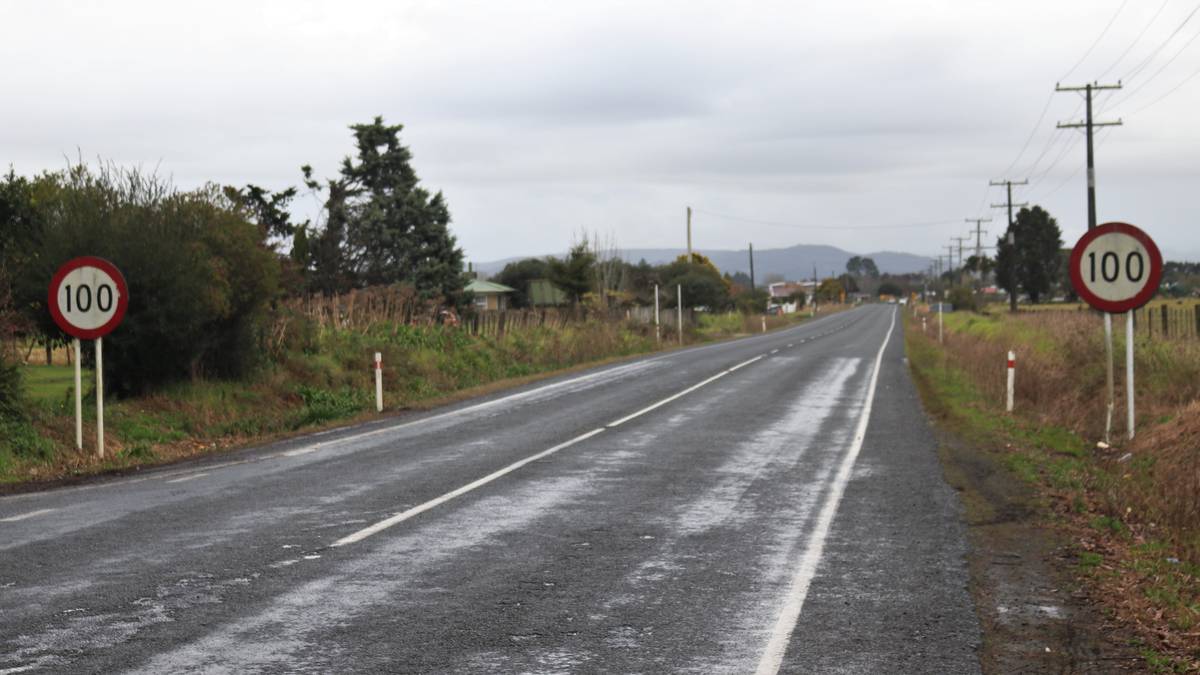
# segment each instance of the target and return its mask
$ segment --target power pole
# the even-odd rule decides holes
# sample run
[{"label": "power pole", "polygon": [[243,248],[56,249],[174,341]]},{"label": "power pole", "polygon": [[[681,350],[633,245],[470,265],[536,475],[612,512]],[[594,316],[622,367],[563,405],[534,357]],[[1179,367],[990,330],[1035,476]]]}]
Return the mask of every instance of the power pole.
[{"label": "power pole", "polygon": [[989,181],[989,186],[1006,186],[1007,190],[1007,199],[1006,204],[991,204],[991,208],[1007,208],[1008,221],[1008,227],[1010,231],[1013,224],[1013,207],[1026,207],[1029,203],[1022,203],[1014,204],[1012,200],[1012,185],[1028,185],[1028,180],[1017,181],[1007,180],[1003,181]]},{"label": "power pole", "polygon": [[752,241],[749,245],[749,263],[750,275],[751,291],[754,292],[755,290],[754,257],[753,254],[753,246]]},{"label": "power pole", "polygon": [[[1118,126],[1122,124],[1120,118],[1114,122],[1094,122],[1092,112],[1092,91],[1103,90],[1117,90],[1122,88],[1120,81],[1114,85],[1101,85],[1097,83],[1090,83],[1080,87],[1064,87],[1056,84],[1056,91],[1084,91],[1086,102],[1086,120],[1082,122],[1065,123],[1059,122],[1056,128],[1086,128],[1087,158],[1087,182],[1088,230],[1096,228],[1095,181],[1093,131],[1095,126]],[[1105,442],[1110,440],[1113,410],[1115,406],[1113,349],[1112,340],[1112,314],[1104,312],[1105,342],[1107,359],[1106,380],[1108,395],[1108,400],[1105,433]],[[1127,320],[1132,322],[1132,313],[1128,313]]]},{"label": "power pole", "polygon": [[687,219],[687,241],[688,263],[691,264],[694,262],[693,256],[691,227],[692,213],[692,209],[689,205],[686,209]]},{"label": "power pole", "polygon": [[1122,89],[1122,85],[1119,81],[1116,85],[1103,85],[1096,83],[1090,83],[1083,86],[1065,87],[1056,84],[1056,92],[1075,91],[1085,91],[1086,107],[1086,118],[1084,122],[1058,123],[1056,128],[1086,128],[1087,164],[1088,226],[1089,230],[1096,227],[1095,182],[1093,131],[1094,127],[1123,125],[1121,120],[1105,122],[1094,122],[1092,112],[1092,100],[1094,91]]},{"label": "power pole", "polygon": [[987,231],[982,230],[981,227],[982,222],[991,222],[992,218],[966,218],[965,221],[969,223],[974,222],[976,225],[974,232],[976,235],[976,259],[981,258],[983,249],[981,237]]}]

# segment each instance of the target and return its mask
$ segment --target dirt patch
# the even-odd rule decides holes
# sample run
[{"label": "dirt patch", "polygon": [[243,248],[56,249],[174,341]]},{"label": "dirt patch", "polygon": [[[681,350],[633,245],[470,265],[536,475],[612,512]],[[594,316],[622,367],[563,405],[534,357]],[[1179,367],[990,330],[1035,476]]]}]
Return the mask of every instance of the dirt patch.
[{"label": "dirt patch", "polygon": [[995,451],[982,450],[960,439],[942,426],[935,426],[940,442],[939,451],[948,483],[959,491],[965,505],[971,549],[969,564],[973,596],[984,636],[981,664],[985,673],[1096,673],[1141,671],[1145,661],[1105,619],[1102,610],[1075,581],[1069,568],[1076,560],[1067,539],[1040,515],[1045,512],[1034,489],[1004,467]]}]

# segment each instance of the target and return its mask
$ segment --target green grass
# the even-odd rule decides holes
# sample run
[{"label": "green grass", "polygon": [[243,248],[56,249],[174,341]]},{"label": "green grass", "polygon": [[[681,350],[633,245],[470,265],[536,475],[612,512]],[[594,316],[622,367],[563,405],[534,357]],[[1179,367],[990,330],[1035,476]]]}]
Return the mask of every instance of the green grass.
[{"label": "green grass", "polygon": [[[33,402],[54,404],[64,401],[74,386],[74,366],[66,366],[28,365],[22,368],[21,372],[27,397]],[[94,388],[94,373],[88,369],[84,369],[81,375],[84,393]]]}]

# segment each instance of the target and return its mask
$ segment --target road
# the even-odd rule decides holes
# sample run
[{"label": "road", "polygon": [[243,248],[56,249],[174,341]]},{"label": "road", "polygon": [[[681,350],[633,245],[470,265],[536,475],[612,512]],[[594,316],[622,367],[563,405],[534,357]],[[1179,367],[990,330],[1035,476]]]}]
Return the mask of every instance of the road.
[{"label": "road", "polygon": [[646,357],[550,380],[438,410],[300,438],[213,459],[74,487],[0,498],[0,672],[264,672],[965,673],[978,672],[979,627],[967,586],[965,527],[957,497],[943,480],[933,437],[922,414],[904,357],[901,318],[894,306],[867,306],[778,332]]}]

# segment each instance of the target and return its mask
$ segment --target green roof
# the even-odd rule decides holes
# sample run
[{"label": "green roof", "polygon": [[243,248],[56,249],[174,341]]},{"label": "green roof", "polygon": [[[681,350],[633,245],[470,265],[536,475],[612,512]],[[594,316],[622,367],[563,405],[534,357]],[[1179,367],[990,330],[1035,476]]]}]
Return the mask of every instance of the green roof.
[{"label": "green roof", "polygon": [[515,292],[515,289],[504,285],[488,281],[480,280],[474,280],[466,286],[465,290],[477,293],[508,293]]}]

